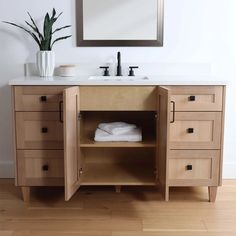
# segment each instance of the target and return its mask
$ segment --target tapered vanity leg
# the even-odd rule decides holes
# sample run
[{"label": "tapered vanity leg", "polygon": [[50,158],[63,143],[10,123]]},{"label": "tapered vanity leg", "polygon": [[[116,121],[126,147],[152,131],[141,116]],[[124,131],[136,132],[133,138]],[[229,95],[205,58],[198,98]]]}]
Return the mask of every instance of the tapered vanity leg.
[{"label": "tapered vanity leg", "polygon": [[217,193],[217,187],[213,186],[215,187],[208,187],[209,201],[210,202],[215,202]]},{"label": "tapered vanity leg", "polygon": [[21,187],[22,195],[24,202],[29,202],[30,200],[30,187]]},{"label": "tapered vanity leg", "polygon": [[115,186],[116,193],[120,193],[121,191],[121,186]]}]

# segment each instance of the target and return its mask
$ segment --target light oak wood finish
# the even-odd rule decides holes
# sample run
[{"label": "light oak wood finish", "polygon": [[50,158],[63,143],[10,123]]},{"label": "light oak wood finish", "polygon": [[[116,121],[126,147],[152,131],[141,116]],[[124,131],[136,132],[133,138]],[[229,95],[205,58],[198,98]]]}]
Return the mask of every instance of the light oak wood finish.
[{"label": "light oak wood finish", "polygon": [[[221,112],[175,112],[175,122],[170,124],[170,149],[219,149],[221,148],[220,144],[221,140]],[[189,133],[188,129],[193,129],[193,133]]]},{"label": "light oak wood finish", "polygon": [[28,187],[21,187],[22,195],[24,202],[29,202],[30,200],[30,187],[26,186]]},{"label": "light oak wood finish", "polygon": [[155,176],[153,165],[136,165],[138,164],[129,165],[122,163],[111,164],[97,163],[88,163],[84,166],[81,178],[81,185],[100,185],[98,186],[106,185],[110,186],[110,185],[135,186],[152,185],[156,185]]},{"label": "light oak wood finish", "polygon": [[225,118],[226,101],[226,86],[224,86],[223,89],[223,109],[221,115],[222,124],[221,129],[221,153],[220,158],[219,175],[219,186],[223,185],[222,184],[222,180],[223,164],[224,147],[224,138]]},{"label": "light oak wood finish", "polygon": [[157,144],[156,165],[157,177],[156,177],[159,181],[162,193],[166,201],[169,199],[168,177],[168,165],[169,147],[169,143],[170,121],[170,90],[167,88],[163,87],[159,87],[158,90],[158,94],[157,99],[159,103],[158,105],[159,109],[159,113],[157,131]]},{"label": "light oak wood finish", "polygon": [[[169,180],[168,182],[169,186],[218,186],[219,171],[220,166],[219,168],[220,150],[171,150],[169,153]],[[190,164],[191,166],[190,170],[187,169]]]},{"label": "light oak wood finish", "polygon": [[[62,96],[63,90],[67,87],[65,86],[15,86],[14,88],[15,100],[15,110],[18,111],[59,111],[59,102],[62,101]],[[41,98],[42,96],[46,96],[46,100],[44,101],[43,102]]]},{"label": "light oak wood finish", "polygon": [[[59,120],[59,112],[16,112],[16,129],[17,145],[17,149],[63,149],[63,124]],[[47,129],[44,133],[43,129]]]},{"label": "light oak wood finish", "polygon": [[15,183],[16,187],[18,184],[18,180],[17,175],[18,177],[18,170],[17,172],[18,166],[16,152],[16,141],[17,143],[16,138],[17,140],[16,133],[16,128],[15,111],[15,87],[11,87],[11,104],[12,108],[11,106],[12,120],[12,133],[13,141],[12,145],[14,161],[14,167],[15,179]]},{"label": "light oak wood finish", "polygon": [[156,86],[80,86],[80,105],[81,111],[156,111]]},{"label": "light oak wood finish", "polygon": [[199,187],[191,188],[179,188],[171,191],[171,201],[167,203],[160,201],[162,195],[152,187],[140,187],[136,188],[130,187],[124,187],[120,194],[115,193],[114,188],[110,187],[96,188],[98,187],[85,187],[81,188],[72,201],[64,203],[64,197],[63,188],[55,189],[33,189],[30,202],[26,204],[21,201],[21,197],[20,189],[14,187],[14,180],[0,180],[0,235],[5,236],[116,236],[226,236],[232,236],[236,235],[235,217],[236,215],[236,180],[227,180],[223,181],[223,185],[218,191],[217,201],[213,204],[208,203],[208,197],[206,188]]},{"label": "light oak wood finish", "polygon": [[[171,101],[174,101],[176,105],[176,111],[222,111],[223,109],[223,86],[168,86],[168,87],[171,91]],[[190,96],[195,96],[195,100],[191,102]]]},{"label": "light oak wood finish", "polygon": [[[169,154],[169,186],[203,186],[205,185],[210,186],[214,186],[218,185],[219,169],[219,165],[220,151],[216,150],[171,150]],[[189,165],[192,167],[188,170]]]},{"label": "light oak wood finish", "polygon": [[[29,186],[46,185],[63,185],[62,180],[63,175],[61,158],[49,158],[44,155],[40,158],[33,157],[37,152],[44,153],[45,149],[58,149],[64,149],[64,157],[65,197],[68,201],[81,185],[112,185],[116,186],[135,185],[148,185],[159,186],[166,200],[168,200],[171,186],[203,186],[210,187],[209,192],[210,201],[214,201],[216,193],[213,187],[217,187],[221,182],[222,149],[223,141],[222,133],[224,110],[224,95],[225,91],[223,86],[87,86],[77,86],[68,88],[60,86],[53,87],[41,86],[17,86],[13,88],[14,96],[16,121],[17,153],[17,185],[21,182]],[[94,132],[100,122],[123,121],[133,123],[142,128],[143,141],[138,143],[116,142],[94,142]],[[46,173],[42,172],[41,167],[44,163],[51,166],[50,171]],[[46,124],[54,133],[40,133]],[[191,172],[186,172],[183,168],[190,163],[194,168]],[[63,111],[64,124],[59,121],[61,107]],[[188,128],[193,128],[193,133],[187,133]],[[175,114],[171,104],[175,102]],[[42,96],[47,96],[46,101],[42,101]],[[61,100],[65,105],[59,107]],[[31,151],[32,158],[27,157]],[[195,96],[193,100],[190,96]]]},{"label": "light oak wood finish", "polygon": [[217,186],[210,186],[212,187],[208,187],[209,195],[209,201],[211,202],[215,202],[217,193],[217,188],[218,190]]},{"label": "light oak wood finish", "polygon": [[79,101],[79,87],[75,86],[77,87],[72,87],[64,90],[63,96],[64,106],[64,146],[64,157],[65,179],[65,200],[68,201],[78,189],[80,185],[80,172],[79,172],[82,167],[79,144],[79,136],[80,132],[79,115],[80,108]]},{"label": "light oak wood finish", "polygon": [[53,185],[57,186],[63,184],[64,173],[64,169],[63,150],[17,150],[18,170],[18,185],[21,186],[53,186]]}]

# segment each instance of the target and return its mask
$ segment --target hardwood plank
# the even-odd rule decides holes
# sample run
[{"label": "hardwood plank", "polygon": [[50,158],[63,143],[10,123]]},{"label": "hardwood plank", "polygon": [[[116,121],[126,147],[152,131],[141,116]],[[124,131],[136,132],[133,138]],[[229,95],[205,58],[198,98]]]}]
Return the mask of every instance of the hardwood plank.
[{"label": "hardwood plank", "polygon": [[227,236],[236,235],[236,227],[235,223],[236,211],[236,180],[231,180],[223,181],[223,186],[219,188],[219,192],[216,203],[208,203],[208,197],[207,188],[198,187],[194,188],[171,188],[171,202],[164,202],[161,198],[161,194],[153,187],[123,187],[120,194],[115,193],[114,187],[82,187],[69,202],[64,202],[63,188],[32,188],[32,199],[30,203],[24,204],[20,197],[20,189],[15,187],[12,180],[0,180],[0,236],[96,236],[187,236]]}]

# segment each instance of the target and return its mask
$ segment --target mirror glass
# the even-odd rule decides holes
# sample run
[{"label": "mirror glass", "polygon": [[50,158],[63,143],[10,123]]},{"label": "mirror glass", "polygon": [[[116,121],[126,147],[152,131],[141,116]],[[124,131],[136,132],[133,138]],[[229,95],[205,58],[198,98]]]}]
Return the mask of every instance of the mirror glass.
[{"label": "mirror glass", "polygon": [[77,36],[78,46],[139,46],[162,46],[163,28],[163,0],[77,0]]}]

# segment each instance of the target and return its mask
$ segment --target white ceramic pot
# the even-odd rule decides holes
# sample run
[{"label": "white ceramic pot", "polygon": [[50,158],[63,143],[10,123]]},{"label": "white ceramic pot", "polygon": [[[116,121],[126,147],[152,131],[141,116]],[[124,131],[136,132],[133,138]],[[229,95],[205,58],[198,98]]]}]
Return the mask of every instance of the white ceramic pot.
[{"label": "white ceramic pot", "polygon": [[43,77],[52,77],[54,73],[55,63],[55,55],[53,51],[39,51],[38,53],[37,51],[36,60],[37,66],[39,73],[40,76]]}]

